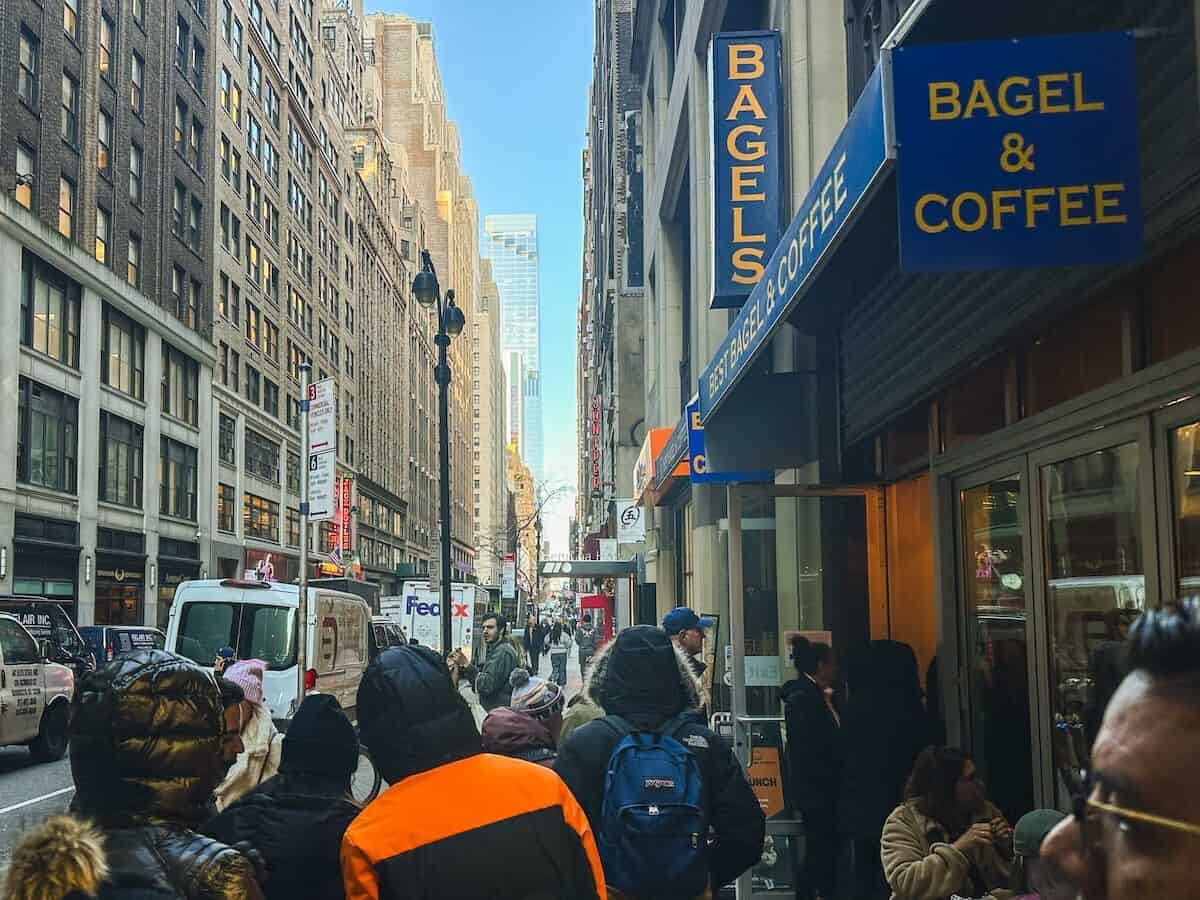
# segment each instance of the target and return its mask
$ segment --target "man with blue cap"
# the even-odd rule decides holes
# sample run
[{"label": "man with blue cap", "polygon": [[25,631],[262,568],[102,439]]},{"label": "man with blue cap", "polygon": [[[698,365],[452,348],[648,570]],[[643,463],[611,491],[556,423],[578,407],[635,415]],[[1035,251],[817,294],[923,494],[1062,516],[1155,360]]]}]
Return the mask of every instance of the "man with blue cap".
[{"label": "man with blue cap", "polygon": [[665,616],[662,623],[663,629],[686,656],[696,677],[701,679],[707,667],[701,658],[705,636],[704,632],[714,624],[714,619],[699,616],[689,608],[681,606],[674,609]]}]

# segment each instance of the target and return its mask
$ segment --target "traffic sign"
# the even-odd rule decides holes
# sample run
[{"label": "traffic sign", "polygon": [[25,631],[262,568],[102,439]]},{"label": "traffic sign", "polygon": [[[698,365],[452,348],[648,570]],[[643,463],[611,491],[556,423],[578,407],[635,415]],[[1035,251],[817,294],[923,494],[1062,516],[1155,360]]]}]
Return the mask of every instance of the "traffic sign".
[{"label": "traffic sign", "polygon": [[311,383],[308,387],[310,447],[309,452],[313,454],[337,451],[336,397],[336,386],[333,377]]},{"label": "traffic sign", "polygon": [[309,521],[321,521],[333,519],[335,514],[336,488],[336,452],[329,451],[309,454],[307,474],[309,481]]}]

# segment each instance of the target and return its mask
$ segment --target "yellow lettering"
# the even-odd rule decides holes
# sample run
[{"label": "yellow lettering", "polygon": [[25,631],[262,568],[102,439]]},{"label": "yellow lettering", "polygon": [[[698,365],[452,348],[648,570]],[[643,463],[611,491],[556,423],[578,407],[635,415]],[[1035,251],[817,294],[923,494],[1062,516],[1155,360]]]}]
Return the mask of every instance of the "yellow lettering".
[{"label": "yellow lettering", "polygon": [[968,119],[973,118],[974,114],[981,109],[986,111],[989,118],[996,118],[999,114],[987,88],[986,82],[980,78],[973,82],[972,90],[963,114],[963,118]]},{"label": "yellow lettering", "polygon": [[735,166],[731,168],[731,202],[738,202],[765,201],[765,193],[745,193],[745,191],[758,189],[759,185],[754,173],[762,173],[766,170],[764,165],[755,166]]},{"label": "yellow lettering", "polygon": [[944,209],[949,202],[947,197],[937,194],[928,194],[921,197],[916,204],[915,211],[916,223],[923,232],[930,234],[937,234],[945,231],[950,227],[948,222],[944,220],[939,224],[931,224],[926,217],[926,209],[929,205],[937,203]]},{"label": "yellow lettering", "polygon": [[1017,210],[1014,203],[1004,202],[1009,200],[1014,201],[1020,198],[1022,191],[1008,189],[1006,190],[997,190],[992,192],[992,229],[998,231],[1003,230],[1003,220],[1005,214],[1016,214]]},{"label": "yellow lettering", "polygon": [[1036,218],[1038,213],[1050,212],[1050,205],[1045,202],[1039,202],[1038,198],[1052,198],[1055,194],[1055,188],[1029,188],[1025,193],[1026,223],[1026,229],[1034,229],[1037,224]]},{"label": "yellow lettering", "polygon": [[1124,195],[1125,183],[1095,184],[1095,201],[1096,215],[1095,220],[1097,224],[1120,224],[1128,222],[1128,215],[1124,213],[1111,214],[1107,210],[1120,208],[1122,200],[1121,196],[1108,196],[1112,194]]},{"label": "yellow lettering", "polygon": [[756,44],[729,44],[729,76],[731,80],[738,80],[753,79],[761,77],[765,71],[763,46]]},{"label": "yellow lettering", "polygon": [[1073,216],[1074,211],[1084,209],[1084,199],[1090,191],[1088,186],[1083,185],[1059,187],[1060,224],[1064,227],[1084,226],[1092,224],[1091,216]]},{"label": "yellow lettering", "polygon": [[740,89],[726,117],[726,121],[734,121],[742,112],[751,112],[756,120],[765,120],[767,117],[754,92],[752,84],[743,84]]},{"label": "yellow lettering", "polygon": [[744,134],[762,135],[763,127],[754,124],[746,123],[737,126],[731,130],[727,138],[727,150],[734,159],[741,161],[752,161],[766,156],[766,141],[745,140],[739,147],[738,140]]},{"label": "yellow lettering", "polygon": [[1090,102],[1085,99],[1085,92],[1082,72],[1073,72],[1074,94],[1074,100],[1075,110],[1079,112],[1084,112],[1103,111],[1105,108],[1105,103],[1101,101]]},{"label": "yellow lettering", "polygon": [[[974,192],[966,192],[956,197],[952,206],[952,218],[956,227],[961,231],[972,232],[981,230],[986,224],[988,216],[988,205],[982,195]],[[976,205],[978,209],[978,217],[973,221],[967,221],[963,215],[963,208],[968,202]]]},{"label": "yellow lettering", "polygon": [[693,465],[694,471],[698,474],[703,474],[707,472],[706,456],[702,454],[697,454],[693,459]]},{"label": "yellow lettering", "polygon": [[694,411],[691,415],[691,426],[693,431],[697,431],[704,430],[700,419],[700,415],[698,411]]},{"label": "yellow lettering", "polygon": [[732,240],[734,244],[751,243],[766,243],[766,237],[765,233],[759,234],[745,234],[743,225],[745,207],[735,206],[732,211],[733,213],[733,236]]},{"label": "yellow lettering", "polygon": [[1065,90],[1060,85],[1068,82],[1069,78],[1067,72],[1038,75],[1039,91],[1039,104],[1040,112],[1044,114],[1071,113],[1071,107],[1069,103],[1053,103],[1052,101],[1062,99]]},{"label": "yellow lettering", "polygon": [[[998,98],[1000,107],[1007,116],[1017,117],[1028,115],[1033,111],[1034,105],[1032,93],[1027,91],[1031,86],[1031,79],[1021,76],[1014,76],[1004,80],[999,87]],[[1014,97],[1011,93],[1012,89],[1017,86],[1024,88],[1025,92],[1019,93]]]},{"label": "yellow lettering", "polygon": [[765,270],[763,259],[764,254],[762,249],[753,247],[741,247],[732,254],[732,260],[735,270],[731,280],[736,283],[752,285],[757,284],[763,275]]},{"label": "yellow lettering", "polygon": [[935,121],[953,120],[959,118],[962,113],[959,85],[954,82],[930,82],[929,87],[929,98],[930,120]]}]

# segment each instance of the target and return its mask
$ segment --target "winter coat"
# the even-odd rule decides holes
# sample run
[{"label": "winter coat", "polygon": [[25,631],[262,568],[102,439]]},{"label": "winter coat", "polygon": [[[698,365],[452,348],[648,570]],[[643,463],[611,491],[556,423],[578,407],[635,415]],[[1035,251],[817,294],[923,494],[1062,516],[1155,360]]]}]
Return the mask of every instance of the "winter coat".
[{"label": "winter coat", "polygon": [[[259,900],[262,896],[251,863],[235,849],[194,832],[209,812],[212,793],[224,773],[221,748],[224,720],[220,692],[212,675],[184,658],[151,649],[123,657],[80,680],[73,703],[70,747],[72,775],[76,788],[73,809],[79,818],[94,822],[101,834],[108,875],[99,895],[104,900],[141,900],[145,898],[185,898],[189,900]],[[45,869],[60,868],[46,858]]]},{"label": "winter coat", "polygon": [[570,651],[572,644],[572,640],[568,632],[563,628],[557,641],[549,641],[548,648],[550,655],[565,655]]},{"label": "winter coat", "polygon": [[586,724],[605,715],[605,711],[588,696],[584,690],[568,701],[564,714],[559,736],[559,745],[565,743],[574,731]]},{"label": "winter coat", "polygon": [[786,751],[788,770],[788,786],[791,792],[790,803],[795,809],[825,816],[835,816],[843,769],[844,753],[840,724],[825,700],[824,690],[808,677],[803,675],[784,684],[781,689],[787,733]]},{"label": "winter coat", "polygon": [[598,630],[593,626],[580,626],[575,633],[575,642],[581,655],[584,654],[595,654],[599,637]]},{"label": "winter coat", "polygon": [[499,707],[490,712],[484,720],[481,733],[482,749],[486,752],[516,758],[551,768],[556,756],[555,742],[550,732],[542,722],[527,714],[504,707]]},{"label": "winter coat", "polygon": [[217,810],[221,811],[278,773],[281,756],[283,735],[276,729],[268,708],[263,704],[254,704],[254,714],[245,725],[241,737],[245,749],[240,753],[224,779],[214,792]]},{"label": "winter coat", "polygon": [[[988,846],[967,855],[952,846],[942,825],[919,812],[914,801],[908,801],[895,809],[885,823],[881,844],[881,854],[885,877],[892,891],[892,900],[945,900],[956,893],[966,897],[979,897],[972,880],[972,865],[989,897],[1005,900],[1013,895],[1004,886],[1010,882],[1010,865],[993,846]],[[988,803],[984,816],[989,819],[1003,815],[999,809]]]},{"label": "winter coat", "polygon": [[878,841],[886,818],[904,798],[904,787],[917,755],[935,741],[935,730],[923,703],[916,659],[909,645],[891,641],[875,641],[867,649],[867,657],[857,682],[850,684],[850,695],[841,713],[843,745],[846,751],[839,811],[840,831],[854,839]]},{"label": "winter coat", "polygon": [[362,809],[348,798],[345,788],[334,779],[294,774],[280,774],[270,779],[214,817],[203,829],[206,834],[227,844],[248,843],[260,853],[269,875],[263,887],[267,900],[339,900],[344,896],[340,866],[340,850],[345,831]]},{"label": "winter coat", "polygon": [[502,639],[488,646],[487,655],[476,680],[474,688],[482,707],[489,711],[500,706],[507,706],[511,701],[512,687],[509,681],[512,671],[517,668],[520,660],[515,648],[507,641]]},{"label": "winter coat", "polygon": [[606,891],[599,856],[585,815],[560,779],[547,768],[519,760],[482,752],[472,716],[455,692],[442,659],[424,648],[410,647],[390,651],[369,666],[358,692],[357,707],[362,738],[390,787],[358,816],[344,835],[341,860],[347,900],[462,898],[486,897],[490,900],[528,900],[553,897],[565,900],[600,900]]},{"label": "winter coat", "polygon": [[[583,807],[595,832],[601,829],[605,779],[610,757],[623,736],[610,720],[616,715],[635,727],[652,730],[702,704],[702,691],[686,659],[662,630],[647,625],[625,629],[594,658],[585,689],[592,701],[601,705],[607,715],[578,727],[560,746],[555,769]],[[727,742],[703,725],[689,720],[673,735],[696,756],[704,780],[708,820],[714,832],[708,859],[712,885],[719,888],[756,863],[761,856],[765,833],[765,817],[737,760]]]},{"label": "winter coat", "polygon": [[525,625],[523,636],[524,648],[529,655],[535,657],[541,654],[548,631],[546,627],[540,623],[534,626]]}]

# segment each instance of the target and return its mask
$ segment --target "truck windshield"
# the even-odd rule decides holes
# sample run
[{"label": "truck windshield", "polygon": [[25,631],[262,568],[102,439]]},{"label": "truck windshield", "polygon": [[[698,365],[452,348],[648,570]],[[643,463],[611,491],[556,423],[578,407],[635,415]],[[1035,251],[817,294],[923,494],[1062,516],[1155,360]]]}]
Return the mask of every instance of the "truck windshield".
[{"label": "truck windshield", "polygon": [[184,603],[177,642],[177,652],[204,666],[211,666],[219,649],[226,646],[234,647],[238,659],[263,659],[270,670],[283,670],[296,665],[295,610],[285,607],[246,603]]}]

